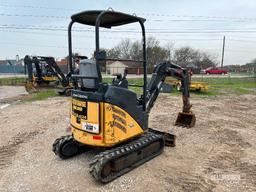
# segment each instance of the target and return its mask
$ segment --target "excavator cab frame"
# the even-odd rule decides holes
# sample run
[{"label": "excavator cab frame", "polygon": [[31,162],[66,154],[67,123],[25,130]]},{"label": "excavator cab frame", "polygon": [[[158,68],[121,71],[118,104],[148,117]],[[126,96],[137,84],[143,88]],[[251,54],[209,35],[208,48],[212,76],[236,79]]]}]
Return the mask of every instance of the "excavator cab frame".
[{"label": "excavator cab frame", "polygon": [[[101,10],[103,11],[96,10],[91,11],[87,11],[81,12],[71,16],[71,21],[68,28],[68,39],[69,61],[69,66],[71,74],[74,74],[73,58],[72,57],[73,54],[72,49],[72,28],[74,23],[79,23],[81,24],[95,26],[95,50],[94,57],[96,61],[98,76],[98,83],[101,83],[102,79],[100,68],[100,62],[108,60],[116,61],[114,60],[123,61],[128,61],[139,62],[143,63],[143,93],[142,100],[143,110],[146,111],[146,103],[147,81],[147,62],[146,43],[146,39],[144,21],[145,23],[146,19],[133,15],[129,15],[124,13],[118,12],[111,10]],[[109,29],[113,27],[120,26],[133,23],[140,23],[142,38],[142,44],[143,60],[132,60],[124,59],[110,58],[106,58],[106,53],[100,50],[99,29],[101,27]]]}]

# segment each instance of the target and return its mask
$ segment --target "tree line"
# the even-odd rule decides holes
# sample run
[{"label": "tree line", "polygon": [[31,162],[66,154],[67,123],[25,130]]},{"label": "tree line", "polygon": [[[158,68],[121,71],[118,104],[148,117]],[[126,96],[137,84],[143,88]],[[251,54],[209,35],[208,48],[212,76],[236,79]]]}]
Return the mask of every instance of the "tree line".
[{"label": "tree line", "polygon": [[[215,67],[217,65],[217,61],[216,56],[203,51],[198,50],[188,46],[178,48],[174,48],[174,44],[168,43],[163,46],[159,44],[161,43],[157,39],[153,37],[148,37],[146,44],[147,45],[146,49],[148,62],[148,67],[152,67],[156,64],[162,61],[170,61],[179,65],[183,67],[187,67],[188,66],[193,65],[199,68]],[[136,60],[142,60],[142,43],[139,41],[132,41],[128,38],[123,40],[114,47],[106,50],[108,58],[120,58]]]}]

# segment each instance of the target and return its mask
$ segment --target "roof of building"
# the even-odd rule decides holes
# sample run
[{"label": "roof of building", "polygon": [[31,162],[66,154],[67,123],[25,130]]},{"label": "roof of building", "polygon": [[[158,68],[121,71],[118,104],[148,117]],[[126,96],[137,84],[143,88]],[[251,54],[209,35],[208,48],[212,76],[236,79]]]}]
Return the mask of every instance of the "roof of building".
[{"label": "roof of building", "polygon": [[110,67],[110,66],[113,67],[120,67],[120,66],[124,67],[128,67],[129,66],[120,61],[115,61],[107,65]]},{"label": "roof of building", "polygon": [[0,65],[16,65],[17,63],[17,61],[16,60],[12,60],[9,59],[5,60],[0,60]]},{"label": "roof of building", "polygon": [[68,62],[66,58],[64,59],[59,60],[61,61],[56,61],[57,65],[61,66],[69,64],[68,63]]},{"label": "roof of building", "polygon": [[[118,62],[122,63],[126,66],[130,68],[139,68],[143,67],[143,63],[141,62],[127,61],[118,61]],[[117,61],[107,61],[106,64],[107,66],[113,64],[111,63],[117,62]]]},{"label": "roof of building", "polygon": [[6,65],[7,63],[7,61],[5,60],[0,60],[0,65]]}]

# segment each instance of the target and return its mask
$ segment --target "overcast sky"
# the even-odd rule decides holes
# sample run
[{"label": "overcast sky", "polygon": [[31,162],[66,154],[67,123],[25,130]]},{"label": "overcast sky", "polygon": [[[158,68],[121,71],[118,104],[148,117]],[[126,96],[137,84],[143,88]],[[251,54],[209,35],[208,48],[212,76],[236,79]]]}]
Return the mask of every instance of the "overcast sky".
[{"label": "overcast sky", "polygon": [[[219,61],[221,60],[222,42],[223,36],[226,35],[226,50],[225,54],[224,65],[235,64],[243,64],[250,61],[256,57],[256,11],[256,0],[223,0],[219,1],[199,0],[160,0],[156,1],[148,0],[131,0],[127,1],[123,0],[78,0],[74,1],[60,0],[52,1],[46,0],[42,1],[22,0],[24,1],[12,0],[0,0],[0,59],[11,59],[18,55],[23,58],[26,54],[33,55],[40,55],[53,56],[59,58],[63,57],[67,55],[67,28],[71,15],[79,11],[95,9],[106,9],[110,7],[115,10],[143,17],[147,19],[145,24],[146,28],[147,37],[152,36],[157,38],[163,46],[169,43],[173,43],[176,48],[183,46],[188,46],[215,54]],[[139,29],[139,24],[126,26],[117,29],[113,28],[114,32],[103,32],[101,36],[101,48],[110,48],[114,46],[123,39],[128,37],[136,41],[140,36],[132,30]],[[74,32],[74,51],[78,52],[83,55],[91,55],[94,49],[94,35],[93,31]],[[118,32],[117,30],[126,28],[130,32]],[[76,25],[77,30],[81,28],[88,29],[88,27]]]}]

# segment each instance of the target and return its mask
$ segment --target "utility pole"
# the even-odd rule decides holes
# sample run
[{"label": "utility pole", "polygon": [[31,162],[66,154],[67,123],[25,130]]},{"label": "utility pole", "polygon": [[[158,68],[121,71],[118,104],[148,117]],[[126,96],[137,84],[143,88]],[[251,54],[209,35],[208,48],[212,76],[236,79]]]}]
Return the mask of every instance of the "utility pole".
[{"label": "utility pole", "polygon": [[223,36],[223,43],[222,54],[221,67],[222,69],[223,67],[224,58],[225,44],[225,36]]},{"label": "utility pole", "polygon": [[19,55],[16,55],[16,63],[20,62],[19,61]]}]

